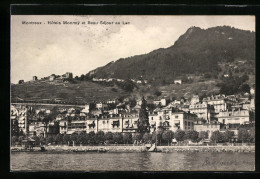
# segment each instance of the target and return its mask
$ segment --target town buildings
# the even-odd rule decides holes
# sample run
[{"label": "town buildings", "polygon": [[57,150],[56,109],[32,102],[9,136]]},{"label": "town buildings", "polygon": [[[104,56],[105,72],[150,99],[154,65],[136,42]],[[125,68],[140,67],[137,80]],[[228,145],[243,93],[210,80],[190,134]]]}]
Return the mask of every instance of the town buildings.
[{"label": "town buildings", "polygon": [[213,119],[214,111],[215,113],[214,106],[209,104],[206,102],[201,102],[203,103],[199,103],[191,104],[189,107],[190,113],[195,114],[196,114],[198,118],[200,118],[204,119],[209,122]]},{"label": "town buildings", "polygon": [[[138,129],[139,111],[141,108],[141,102],[137,100],[137,104],[134,108],[127,105],[127,100],[120,103],[116,100],[109,100],[105,102],[97,102],[90,109],[90,104],[78,107],[58,107],[56,118],[49,121],[45,121],[52,112],[51,108],[47,106],[41,106],[37,108],[31,106],[19,105],[11,105],[11,113],[10,117],[12,126],[18,124],[19,129],[29,136],[53,136],[59,134],[70,134],[84,132],[88,133],[101,131],[105,132],[136,133]],[[154,101],[156,109],[149,110],[148,116],[151,133],[157,129],[170,130],[174,132],[180,129],[186,131],[194,130],[199,132],[204,131],[208,132],[209,136],[215,131],[222,131],[227,129],[235,131],[242,125],[248,125],[254,123],[254,97],[250,101],[248,97],[243,96],[231,95],[227,96],[219,95],[204,98],[201,103],[199,96],[195,95],[190,100],[184,99],[172,101],[167,105],[165,97]],[[108,104],[114,107],[108,108]]]},{"label": "town buildings", "polygon": [[231,104],[230,106],[227,102],[227,99],[223,98],[225,97],[223,96],[217,95],[219,96],[213,96],[205,98],[203,98],[202,102],[206,102],[208,104],[213,106],[214,108],[215,113],[218,113],[222,111],[226,111],[229,107],[230,109]]},{"label": "town buildings", "polygon": [[228,111],[228,110],[220,112],[217,116],[219,122],[223,124],[245,124],[250,123],[250,119],[249,112],[248,110],[241,110],[240,108],[236,110],[234,108],[232,111]]},{"label": "town buildings", "polygon": [[15,107],[16,106],[11,105],[10,116],[11,120],[11,124],[15,124],[15,119],[18,123],[19,131],[23,131],[26,135],[27,134],[28,128],[28,120],[27,116],[28,108],[25,106],[20,105]]},{"label": "town buildings", "polygon": [[154,100],[154,105],[157,105],[166,106],[167,102],[166,104],[166,99],[164,98],[160,99],[158,99]]}]

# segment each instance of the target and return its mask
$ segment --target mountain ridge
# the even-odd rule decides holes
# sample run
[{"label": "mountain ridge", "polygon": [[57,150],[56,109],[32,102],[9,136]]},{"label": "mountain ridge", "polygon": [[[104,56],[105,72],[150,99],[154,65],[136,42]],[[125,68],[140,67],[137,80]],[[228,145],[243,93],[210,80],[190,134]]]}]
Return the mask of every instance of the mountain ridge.
[{"label": "mountain ridge", "polygon": [[103,78],[107,77],[126,79],[135,78],[133,79],[144,78],[150,81],[165,81],[169,82],[180,76],[188,74],[197,74],[210,73],[214,76],[216,76],[221,72],[221,68],[219,67],[219,63],[223,63],[233,62],[238,59],[243,59],[252,64],[255,58],[254,54],[255,52],[255,32],[238,29],[227,26],[219,26],[211,28],[203,29],[196,27],[191,27],[175,41],[173,45],[167,48],[162,48],[156,49],[148,53],[125,58],[121,58],[115,61],[109,63],[104,66],[96,68],[95,73],[91,76]]}]

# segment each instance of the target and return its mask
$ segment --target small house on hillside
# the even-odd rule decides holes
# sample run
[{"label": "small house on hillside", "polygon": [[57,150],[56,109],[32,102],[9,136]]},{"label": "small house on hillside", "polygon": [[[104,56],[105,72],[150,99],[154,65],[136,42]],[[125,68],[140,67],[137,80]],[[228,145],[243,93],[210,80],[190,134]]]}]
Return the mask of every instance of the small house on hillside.
[{"label": "small house on hillside", "polygon": [[33,81],[37,81],[38,77],[37,79],[37,76],[33,76]]},{"label": "small house on hillside", "polygon": [[19,80],[18,84],[23,84],[24,82],[24,80]]},{"label": "small house on hillside", "polygon": [[182,84],[182,80],[180,79],[176,79],[175,81],[174,79],[174,84]]},{"label": "small house on hillside", "polygon": [[49,80],[51,81],[55,81],[54,80],[56,77],[56,75],[52,74],[53,75],[49,76]]}]

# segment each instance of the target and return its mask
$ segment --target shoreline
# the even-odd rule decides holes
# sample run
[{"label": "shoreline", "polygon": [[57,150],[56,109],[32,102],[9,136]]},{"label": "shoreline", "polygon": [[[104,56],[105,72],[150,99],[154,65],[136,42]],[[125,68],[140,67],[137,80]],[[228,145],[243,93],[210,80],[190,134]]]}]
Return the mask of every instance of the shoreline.
[{"label": "shoreline", "polygon": [[[73,152],[77,153],[98,152],[102,153],[105,152],[111,153],[118,152],[123,152],[127,153],[132,152],[138,153],[139,152],[148,152],[146,146],[45,146],[45,150],[47,150],[42,153],[47,152],[47,153],[52,152]],[[237,152],[250,153],[254,153],[255,151],[255,146],[157,146],[157,149],[161,151],[162,153],[177,152]],[[26,150],[22,150],[22,148],[20,147],[11,147],[11,152],[41,152],[40,147],[35,147],[34,146],[33,151]]]}]

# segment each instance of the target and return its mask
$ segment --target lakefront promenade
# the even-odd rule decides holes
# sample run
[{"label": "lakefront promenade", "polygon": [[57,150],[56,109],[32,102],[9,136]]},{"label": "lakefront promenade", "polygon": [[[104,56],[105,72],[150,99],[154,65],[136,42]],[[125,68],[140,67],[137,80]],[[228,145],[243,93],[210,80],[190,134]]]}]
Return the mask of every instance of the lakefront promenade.
[{"label": "lakefront promenade", "polygon": [[[55,146],[45,146],[45,150],[48,152],[90,152],[94,151],[99,152],[97,151],[114,152],[144,152],[148,151],[146,147],[147,146],[72,146],[59,145]],[[157,149],[163,152],[255,152],[255,146],[252,146],[244,145],[242,146],[157,146]],[[11,147],[11,151],[23,151],[21,147]],[[33,151],[40,151],[40,147],[35,147],[34,146]]]}]

